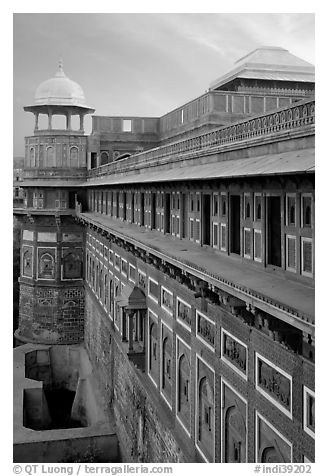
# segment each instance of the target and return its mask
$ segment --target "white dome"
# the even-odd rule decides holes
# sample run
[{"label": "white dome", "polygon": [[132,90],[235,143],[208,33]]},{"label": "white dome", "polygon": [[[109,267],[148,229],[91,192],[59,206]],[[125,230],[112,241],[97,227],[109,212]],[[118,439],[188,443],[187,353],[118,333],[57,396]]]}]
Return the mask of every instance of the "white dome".
[{"label": "white dome", "polygon": [[69,79],[64,72],[62,63],[60,61],[58,71],[54,77],[43,82],[37,88],[34,101],[35,105],[69,105],[86,107],[85,100],[83,91],[79,84]]}]

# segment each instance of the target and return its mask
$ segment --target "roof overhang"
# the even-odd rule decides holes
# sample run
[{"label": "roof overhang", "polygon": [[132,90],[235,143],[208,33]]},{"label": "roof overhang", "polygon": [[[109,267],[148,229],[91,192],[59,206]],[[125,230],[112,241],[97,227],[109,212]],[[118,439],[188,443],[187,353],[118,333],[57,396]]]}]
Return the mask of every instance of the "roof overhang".
[{"label": "roof overhang", "polygon": [[146,297],[142,290],[136,286],[132,287],[128,285],[125,285],[120,295],[114,298],[115,302],[120,306],[118,307],[123,307],[127,310],[140,310],[147,309]]},{"label": "roof overhang", "polygon": [[243,177],[248,177],[271,176],[285,174],[314,173],[315,165],[315,151],[313,147],[309,149],[291,151],[278,154],[272,154],[248,158],[220,161],[206,164],[192,165],[181,167],[176,167],[165,170],[160,170],[155,172],[140,170],[136,169],[134,173],[130,175],[123,174],[117,175],[107,175],[102,177],[89,179],[84,185],[89,186],[114,185],[139,183],[188,181],[193,180],[219,179]]}]

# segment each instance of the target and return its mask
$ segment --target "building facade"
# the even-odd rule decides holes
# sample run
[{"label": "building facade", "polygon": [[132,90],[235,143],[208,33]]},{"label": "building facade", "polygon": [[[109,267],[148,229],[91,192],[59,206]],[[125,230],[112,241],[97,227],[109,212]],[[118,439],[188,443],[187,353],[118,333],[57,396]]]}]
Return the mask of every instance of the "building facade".
[{"label": "building facade", "polygon": [[[22,228],[19,329],[15,332],[17,343],[62,344],[83,343],[96,372],[106,406],[113,412],[123,461],[156,462],[314,462],[314,341],[314,68],[282,48],[259,48],[237,62],[234,69],[212,84],[207,93],[160,118],[93,116],[93,129],[89,138],[83,134],[83,115],[94,111],[85,105],[83,94],[76,83],[66,81],[61,65],[51,84],[55,92],[39,86],[34,106],[24,108],[36,115],[34,136],[26,138],[25,175],[25,207],[15,213],[21,216]],[[61,131],[51,129],[51,116],[57,112],[67,116],[67,130]],[[41,112],[49,117],[48,130],[38,130],[38,116]],[[74,132],[70,126],[70,115],[80,114],[80,130]],[[57,81],[66,83],[71,99],[66,101]]]}]

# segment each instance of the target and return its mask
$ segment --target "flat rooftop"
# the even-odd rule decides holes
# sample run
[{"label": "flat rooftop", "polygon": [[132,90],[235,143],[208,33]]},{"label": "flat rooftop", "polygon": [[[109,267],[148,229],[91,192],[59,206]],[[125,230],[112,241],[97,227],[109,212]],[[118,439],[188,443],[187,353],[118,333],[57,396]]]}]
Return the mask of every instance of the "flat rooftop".
[{"label": "flat rooftop", "polygon": [[185,239],[181,239],[136,225],[127,223],[111,217],[97,213],[78,213],[78,217],[115,235],[169,262],[235,296],[268,313],[312,334],[314,330],[314,318],[315,296],[314,287],[309,284],[290,279],[271,268],[270,270],[256,266],[253,262],[243,262],[241,257],[224,255],[207,246],[204,247]]}]

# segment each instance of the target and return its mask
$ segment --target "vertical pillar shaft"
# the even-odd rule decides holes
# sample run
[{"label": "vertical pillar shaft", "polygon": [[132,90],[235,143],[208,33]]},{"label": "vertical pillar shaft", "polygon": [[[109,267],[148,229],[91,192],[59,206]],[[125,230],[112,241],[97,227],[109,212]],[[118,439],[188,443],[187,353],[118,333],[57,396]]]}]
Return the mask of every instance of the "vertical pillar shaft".
[{"label": "vertical pillar shaft", "polygon": [[38,129],[38,125],[39,113],[35,113],[35,131],[39,130]]},{"label": "vertical pillar shaft", "polygon": [[128,314],[129,324],[129,343],[128,347],[129,351],[132,351],[133,349],[133,318],[134,314],[135,313],[131,312]]},{"label": "vertical pillar shaft", "polygon": [[84,115],[82,114],[80,114],[80,130],[83,131],[84,129]]},{"label": "vertical pillar shaft", "polygon": [[67,130],[71,130],[71,114],[72,113],[68,112],[66,118],[66,126]]},{"label": "vertical pillar shaft", "polygon": [[48,129],[51,130],[52,128],[52,112],[49,112],[48,115]]}]

